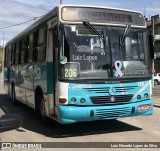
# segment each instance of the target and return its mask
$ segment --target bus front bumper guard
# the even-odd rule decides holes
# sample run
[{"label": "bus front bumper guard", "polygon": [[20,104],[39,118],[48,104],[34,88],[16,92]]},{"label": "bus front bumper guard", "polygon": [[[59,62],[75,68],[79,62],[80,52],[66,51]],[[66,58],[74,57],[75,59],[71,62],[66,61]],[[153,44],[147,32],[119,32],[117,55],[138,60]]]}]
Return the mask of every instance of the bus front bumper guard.
[{"label": "bus front bumper guard", "polygon": [[[152,115],[153,111],[153,104],[152,100],[144,100],[146,101],[132,103],[130,104],[117,105],[111,106],[89,106],[85,107],[81,106],[66,106],[60,105],[58,108],[58,119],[59,123],[66,124],[78,122],[83,121],[105,120],[110,119],[114,119],[126,117],[137,116],[143,115],[144,116],[148,115]],[[147,109],[146,107],[147,105]],[[149,109],[148,107],[149,105]]]}]

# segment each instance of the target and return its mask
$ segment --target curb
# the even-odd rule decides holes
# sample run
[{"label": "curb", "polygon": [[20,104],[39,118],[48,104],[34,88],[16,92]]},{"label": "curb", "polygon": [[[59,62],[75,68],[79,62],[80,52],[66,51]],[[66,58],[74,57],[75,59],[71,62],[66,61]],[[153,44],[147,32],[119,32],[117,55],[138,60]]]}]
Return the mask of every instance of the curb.
[{"label": "curb", "polygon": [[158,104],[154,104],[154,107],[160,108],[160,105]]}]

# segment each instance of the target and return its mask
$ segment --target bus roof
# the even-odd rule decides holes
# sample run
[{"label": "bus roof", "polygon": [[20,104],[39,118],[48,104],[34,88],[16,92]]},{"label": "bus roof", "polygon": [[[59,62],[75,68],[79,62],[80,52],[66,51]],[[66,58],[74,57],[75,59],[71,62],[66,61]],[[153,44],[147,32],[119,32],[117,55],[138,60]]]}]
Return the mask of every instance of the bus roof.
[{"label": "bus roof", "polygon": [[118,8],[108,7],[97,6],[83,5],[61,5],[57,6],[52,10],[38,20],[34,23],[32,24],[24,30],[21,32],[16,36],[8,42],[7,42],[6,46],[7,46],[12,43],[15,42],[16,42],[16,40],[20,39],[25,35],[29,33],[33,30],[36,29],[34,28],[42,24],[52,18],[57,15],[57,13],[59,10],[60,9],[66,6],[77,7],[92,8],[107,9],[116,10],[123,11],[127,12],[138,13],[143,16],[142,13],[136,11],[125,9]]}]

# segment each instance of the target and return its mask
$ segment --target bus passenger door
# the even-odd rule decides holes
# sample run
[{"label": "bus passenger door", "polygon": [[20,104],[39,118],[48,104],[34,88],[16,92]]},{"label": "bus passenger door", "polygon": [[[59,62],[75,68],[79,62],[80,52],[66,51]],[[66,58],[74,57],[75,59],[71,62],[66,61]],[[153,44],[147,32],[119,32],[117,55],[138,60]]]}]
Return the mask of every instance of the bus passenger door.
[{"label": "bus passenger door", "polygon": [[[56,104],[57,96],[56,98],[57,94],[56,94],[57,92],[57,86],[56,88],[57,83],[58,75],[57,77],[58,71],[58,51],[59,47],[58,36],[58,32],[56,27],[53,31],[53,88],[54,92],[53,90],[54,96],[53,100],[54,104],[54,111],[56,110],[57,102]],[[55,115],[56,115],[55,111],[54,114]]]},{"label": "bus passenger door", "polygon": [[52,27],[48,29],[48,40],[47,44],[48,43],[47,60],[47,87],[48,103],[48,108],[49,116],[51,117],[55,117],[55,98],[56,86],[55,88],[56,83],[57,79],[56,81],[56,56],[55,52],[57,48],[55,47],[55,43],[53,42],[54,40],[53,41],[54,34],[53,34],[55,30],[54,29],[53,27]]}]

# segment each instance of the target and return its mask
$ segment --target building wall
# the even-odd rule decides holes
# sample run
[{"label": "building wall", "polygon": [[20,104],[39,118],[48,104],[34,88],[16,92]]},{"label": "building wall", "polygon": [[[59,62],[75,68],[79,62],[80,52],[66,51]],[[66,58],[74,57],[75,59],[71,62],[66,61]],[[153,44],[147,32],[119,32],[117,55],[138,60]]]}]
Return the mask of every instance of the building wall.
[{"label": "building wall", "polygon": [[[158,55],[156,59],[154,61],[154,65],[155,71],[156,73],[160,73],[160,55]],[[160,40],[156,40],[155,42],[154,40],[155,54],[160,54]],[[155,36],[156,35],[160,35],[160,19],[156,24],[155,22],[154,31]],[[147,27],[147,28],[149,32],[150,35],[151,33],[151,36],[153,32],[152,31],[152,27],[151,22],[148,22]]]},{"label": "building wall", "polygon": [[154,61],[155,72],[157,73],[160,73],[160,58],[156,59]]}]

